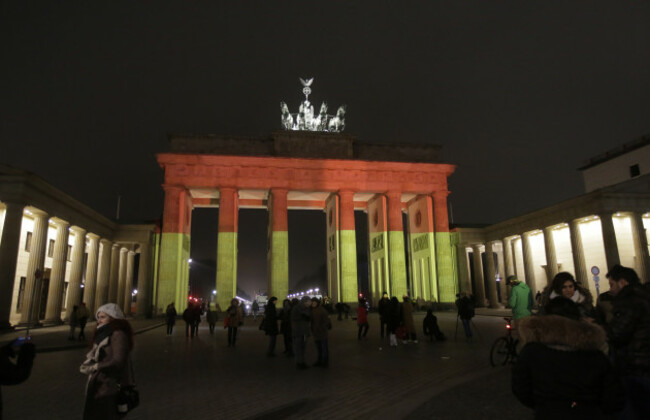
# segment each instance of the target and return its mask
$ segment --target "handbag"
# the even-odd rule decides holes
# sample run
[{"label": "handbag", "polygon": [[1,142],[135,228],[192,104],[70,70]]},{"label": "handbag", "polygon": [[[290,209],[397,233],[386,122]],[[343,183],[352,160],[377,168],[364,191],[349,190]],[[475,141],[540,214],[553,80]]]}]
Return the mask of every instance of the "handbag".
[{"label": "handbag", "polygon": [[136,387],[133,368],[131,360],[129,358],[129,365],[131,372],[131,376],[133,383],[128,385],[124,385],[122,384],[118,385],[117,406],[117,412],[121,414],[125,414],[137,407],[139,403],[140,398],[138,389]]}]

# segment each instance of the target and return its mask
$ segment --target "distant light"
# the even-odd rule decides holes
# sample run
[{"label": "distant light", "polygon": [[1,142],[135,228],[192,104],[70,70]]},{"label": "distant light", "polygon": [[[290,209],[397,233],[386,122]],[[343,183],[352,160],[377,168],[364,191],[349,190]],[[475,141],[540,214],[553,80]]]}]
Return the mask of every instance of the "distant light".
[{"label": "distant light", "polygon": [[189,263],[191,263],[193,261],[192,258],[190,258],[186,261]]},{"label": "distant light", "polygon": [[217,294],[217,290],[216,289],[212,291],[212,294],[215,295]]},{"label": "distant light", "polygon": [[136,289],[134,289],[132,293],[133,295],[137,295],[138,294],[138,290]]},{"label": "distant light", "polygon": [[84,283],[80,284],[80,288],[84,288],[86,286],[83,284]]},{"label": "distant light", "polygon": [[315,288],[315,291],[318,292],[319,292],[319,288]]}]

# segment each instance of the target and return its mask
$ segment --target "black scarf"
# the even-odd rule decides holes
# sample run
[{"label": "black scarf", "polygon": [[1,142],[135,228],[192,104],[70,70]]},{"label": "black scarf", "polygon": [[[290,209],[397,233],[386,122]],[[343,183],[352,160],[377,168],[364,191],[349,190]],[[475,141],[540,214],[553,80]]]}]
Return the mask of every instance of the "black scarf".
[{"label": "black scarf", "polygon": [[98,345],[100,343],[107,337],[111,336],[113,332],[113,330],[110,324],[106,324],[99,327],[96,332],[94,340],[94,343]]}]

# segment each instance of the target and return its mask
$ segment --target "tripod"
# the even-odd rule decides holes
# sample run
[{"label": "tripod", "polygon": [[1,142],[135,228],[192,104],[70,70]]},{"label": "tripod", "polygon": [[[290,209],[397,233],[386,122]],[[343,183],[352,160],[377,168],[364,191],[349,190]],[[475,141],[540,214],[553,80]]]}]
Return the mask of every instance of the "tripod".
[{"label": "tripod", "polygon": [[[477,327],[476,327],[474,321],[473,323],[473,318],[470,318],[469,322],[470,326],[471,329],[475,332],[478,339],[482,341],[482,338]],[[457,314],[456,324],[454,337],[454,341],[458,340],[457,339],[457,335],[459,319],[460,319],[459,314]]]}]

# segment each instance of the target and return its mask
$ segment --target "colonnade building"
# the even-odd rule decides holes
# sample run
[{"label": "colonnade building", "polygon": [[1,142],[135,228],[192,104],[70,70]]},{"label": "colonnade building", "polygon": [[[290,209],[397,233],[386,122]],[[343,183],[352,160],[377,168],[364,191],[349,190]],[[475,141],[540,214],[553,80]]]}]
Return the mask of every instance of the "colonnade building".
[{"label": "colonnade building", "polygon": [[460,290],[473,294],[479,304],[499,307],[507,303],[508,293],[505,283],[507,276],[514,275],[527,283],[534,293],[543,290],[558,272],[568,271],[595,296],[610,289],[605,274],[616,263],[635,268],[643,282],[649,281],[650,267],[648,232],[650,228],[650,136],[645,136],[587,161],[581,169],[585,185],[585,194],[549,207],[482,228],[460,228],[454,230],[453,240],[457,249],[459,285]]},{"label": "colonnade building", "polygon": [[[157,234],[155,225],[119,225],[49,184],[36,175],[0,164],[0,329],[14,325],[41,324],[58,324],[69,319],[73,307],[84,301],[93,316],[96,308],[107,302],[117,302],[127,314],[146,316],[150,312],[155,283],[154,259]],[[137,285],[137,300],[134,295],[134,285]]]}]

